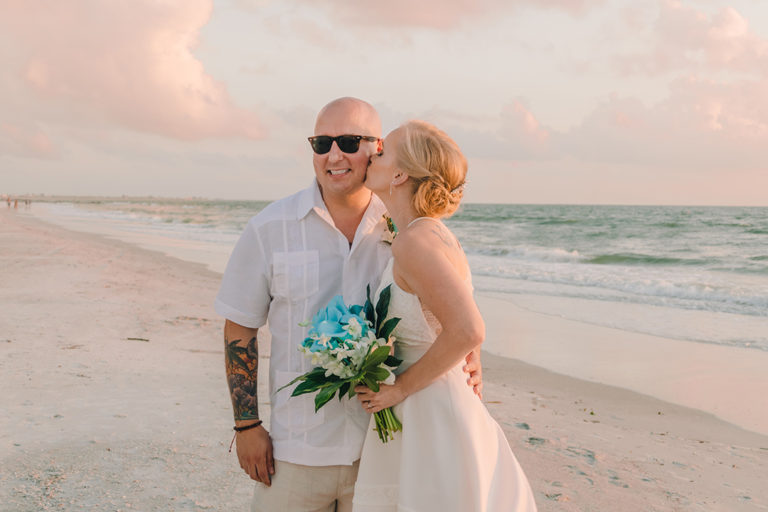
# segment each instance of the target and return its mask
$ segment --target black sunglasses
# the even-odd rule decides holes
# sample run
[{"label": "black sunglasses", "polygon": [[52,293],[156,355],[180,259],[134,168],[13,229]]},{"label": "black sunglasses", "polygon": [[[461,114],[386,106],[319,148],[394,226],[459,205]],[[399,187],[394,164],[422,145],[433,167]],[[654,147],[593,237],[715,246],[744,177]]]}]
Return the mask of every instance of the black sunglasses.
[{"label": "black sunglasses", "polygon": [[372,136],[350,135],[342,135],[334,137],[323,135],[308,137],[308,139],[314,152],[320,155],[328,153],[331,149],[334,140],[342,152],[350,154],[356,153],[359,148],[361,140],[374,142],[380,139]]}]

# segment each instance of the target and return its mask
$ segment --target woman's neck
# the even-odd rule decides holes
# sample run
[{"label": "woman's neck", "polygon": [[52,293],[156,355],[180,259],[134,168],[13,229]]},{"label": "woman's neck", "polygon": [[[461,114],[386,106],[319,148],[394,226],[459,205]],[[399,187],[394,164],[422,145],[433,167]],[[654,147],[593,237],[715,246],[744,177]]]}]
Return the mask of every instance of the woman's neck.
[{"label": "woman's neck", "polygon": [[419,216],[412,203],[412,195],[405,195],[395,194],[391,196],[379,196],[386,207],[389,215],[394,223],[400,231],[405,230],[410,223]]}]

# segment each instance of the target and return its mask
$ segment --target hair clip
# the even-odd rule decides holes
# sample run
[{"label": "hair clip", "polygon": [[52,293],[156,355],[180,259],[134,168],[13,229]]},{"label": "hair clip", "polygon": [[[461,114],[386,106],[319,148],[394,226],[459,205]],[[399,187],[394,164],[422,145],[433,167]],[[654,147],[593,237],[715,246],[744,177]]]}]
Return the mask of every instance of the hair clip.
[{"label": "hair clip", "polygon": [[464,181],[450,191],[451,194],[454,194],[458,192],[463,190],[466,185],[467,181]]}]

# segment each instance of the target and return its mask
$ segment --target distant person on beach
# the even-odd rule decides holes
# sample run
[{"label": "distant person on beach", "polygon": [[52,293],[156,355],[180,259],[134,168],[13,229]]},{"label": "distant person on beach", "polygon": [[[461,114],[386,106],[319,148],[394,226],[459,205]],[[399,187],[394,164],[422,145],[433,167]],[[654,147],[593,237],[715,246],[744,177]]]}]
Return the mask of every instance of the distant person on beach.
[{"label": "distant person on beach", "polygon": [[[297,349],[306,332],[300,325],[328,303],[333,296],[341,294],[347,304],[363,304],[368,284],[374,291],[391,256],[390,246],[381,240],[386,233],[383,203],[363,186],[370,157],[381,150],[381,122],[375,109],[369,103],[353,98],[340,98],[326,105],[318,115],[311,143],[315,176],[311,187],[271,204],[249,221],[229,260],[215,304],[217,312],[227,319],[224,328],[226,369],[234,413],[238,459],[242,468],[256,483],[252,511],[350,511],[361,451],[370,416],[353,400],[334,400],[315,413],[311,394],[288,399],[290,393],[273,393],[312,366]],[[257,331],[268,323],[272,339],[269,378],[272,393],[270,433],[260,421],[257,400],[257,378],[258,368]],[[481,387],[479,356],[473,353],[467,355],[468,384],[479,394]]]}]

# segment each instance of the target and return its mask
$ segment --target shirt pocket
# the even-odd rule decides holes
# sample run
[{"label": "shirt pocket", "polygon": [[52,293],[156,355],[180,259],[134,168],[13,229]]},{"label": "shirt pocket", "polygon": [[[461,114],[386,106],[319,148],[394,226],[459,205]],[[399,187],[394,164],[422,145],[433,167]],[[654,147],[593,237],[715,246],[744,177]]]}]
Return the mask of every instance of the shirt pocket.
[{"label": "shirt pocket", "polygon": [[305,251],[273,252],[273,272],[271,288],[272,297],[279,297],[291,301],[301,300],[317,293],[319,288],[319,252],[315,250]]},{"label": "shirt pocket", "polygon": [[295,372],[275,371],[275,389],[280,390],[271,398],[274,402],[272,410],[272,420],[278,423],[289,432],[289,436],[306,432],[323,424],[325,412],[322,408],[315,413],[314,406],[314,398],[317,392],[291,397],[291,393],[298,383],[281,390],[280,389],[302,374]]}]

